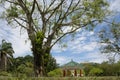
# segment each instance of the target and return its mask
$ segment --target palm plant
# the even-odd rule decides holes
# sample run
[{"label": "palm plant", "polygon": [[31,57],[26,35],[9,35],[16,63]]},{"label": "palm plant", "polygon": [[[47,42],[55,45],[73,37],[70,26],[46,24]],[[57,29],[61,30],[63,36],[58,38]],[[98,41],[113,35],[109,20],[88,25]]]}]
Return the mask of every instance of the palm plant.
[{"label": "palm plant", "polygon": [[2,40],[2,42],[0,46],[0,70],[6,71],[7,67],[7,63],[9,62],[12,63],[11,60],[13,57],[14,49],[13,51],[12,44],[7,42],[4,40]]}]

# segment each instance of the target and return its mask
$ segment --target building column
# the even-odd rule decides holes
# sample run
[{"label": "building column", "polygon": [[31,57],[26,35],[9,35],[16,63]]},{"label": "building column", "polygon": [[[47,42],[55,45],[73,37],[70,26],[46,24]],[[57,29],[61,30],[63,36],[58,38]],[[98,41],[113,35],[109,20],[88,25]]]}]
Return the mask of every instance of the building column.
[{"label": "building column", "polygon": [[64,69],[63,71],[63,77],[67,76],[66,75],[66,71]]},{"label": "building column", "polygon": [[80,68],[80,78],[82,75],[82,70]]},{"label": "building column", "polygon": [[75,68],[74,73],[74,75],[77,76],[77,72]]},{"label": "building column", "polygon": [[66,76],[70,76],[69,73],[69,69],[65,70],[67,71],[66,74]]}]

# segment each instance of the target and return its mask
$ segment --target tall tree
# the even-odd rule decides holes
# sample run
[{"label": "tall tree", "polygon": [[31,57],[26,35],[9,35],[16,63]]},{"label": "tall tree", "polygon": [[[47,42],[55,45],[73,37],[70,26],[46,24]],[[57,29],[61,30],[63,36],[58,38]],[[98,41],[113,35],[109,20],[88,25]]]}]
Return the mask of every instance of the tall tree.
[{"label": "tall tree", "polygon": [[34,56],[34,65],[35,75],[38,76],[46,75],[46,71],[45,68],[48,62],[49,61],[44,61],[48,56],[50,53],[52,47],[60,40],[65,36],[78,30],[83,27],[86,27],[87,25],[91,25],[101,22],[107,13],[107,11],[106,9],[108,4],[107,4],[105,0],[1,0],[1,4],[2,3],[5,5],[11,5],[5,10],[4,15],[4,16],[9,23],[18,23],[13,25],[23,27],[26,31],[27,31],[29,39],[30,39],[32,47],[32,51]]},{"label": "tall tree", "polygon": [[7,67],[7,63],[10,62],[11,64],[11,58],[13,58],[13,56],[14,50],[13,52],[12,44],[7,42],[4,40],[2,40],[2,43],[0,47],[0,69],[6,71]]}]

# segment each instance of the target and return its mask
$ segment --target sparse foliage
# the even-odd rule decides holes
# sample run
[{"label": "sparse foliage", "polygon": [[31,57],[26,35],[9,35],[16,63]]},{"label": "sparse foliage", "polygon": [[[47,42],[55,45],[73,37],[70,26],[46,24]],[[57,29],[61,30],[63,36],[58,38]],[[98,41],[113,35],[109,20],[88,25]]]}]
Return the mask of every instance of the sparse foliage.
[{"label": "sparse foliage", "polygon": [[100,43],[102,44],[100,49],[102,53],[107,53],[109,56],[110,54],[109,59],[111,62],[111,63],[115,62],[115,58],[118,54],[119,57],[120,51],[120,33],[119,29],[120,31],[120,27],[119,23],[113,22],[114,23],[110,23],[110,24],[106,26],[109,26],[109,29],[105,29],[107,28],[103,29],[100,33],[100,37],[99,35],[100,39]]}]

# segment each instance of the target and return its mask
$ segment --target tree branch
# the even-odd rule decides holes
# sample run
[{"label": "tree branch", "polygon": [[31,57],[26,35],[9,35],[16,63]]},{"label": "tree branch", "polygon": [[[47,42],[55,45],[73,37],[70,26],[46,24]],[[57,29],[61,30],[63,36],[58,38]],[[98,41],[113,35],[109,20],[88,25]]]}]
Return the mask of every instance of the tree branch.
[{"label": "tree branch", "polygon": [[[89,23],[87,23],[82,26],[78,26],[80,27],[76,28],[73,30],[65,33],[54,42],[51,46],[51,48],[61,39],[68,34],[70,34],[74,32],[83,27],[87,26]],[[93,23],[99,20],[92,20],[94,21],[90,21]]]},{"label": "tree branch", "polygon": [[[78,6],[81,0],[78,1],[77,4],[73,8],[71,11],[67,13],[67,15],[66,16],[70,15],[71,13],[73,13],[73,12],[81,9],[84,9],[84,8],[77,8],[77,6]],[[77,8],[77,9],[76,8]],[[86,9],[85,10],[86,10]]]},{"label": "tree branch", "polygon": [[32,10],[31,11],[31,15],[32,15],[35,9],[35,0],[33,2]]},{"label": "tree branch", "polygon": [[16,22],[22,27],[26,29],[29,29],[23,25],[18,21],[14,18],[13,20]]},{"label": "tree branch", "polygon": [[[62,12],[60,13],[60,15],[59,15],[59,19],[57,20],[57,22],[56,22],[57,24],[54,25],[54,27],[53,27],[53,31],[51,35],[56,32],[60,25],[59,25],[59,21],[62,21],[60,23],[62,23],[64,19],[61,20]],[[51,15],[48,19],[49,20],[50,18],[61,5],[61,9],[62,9],[62,4],[65,1],[63,0],[63,2],[61,1],[61,3],[58,5],[58,7],[56,7],[55,11]],[[65,16],[68,12],[70,8],[72,6],[73,0],[71,2],[66,12],[65,11],[64,18],[67,17]],[[57,28],[56,26],[58,26]],[[58,26],[59,25],[59,26]]]},{"label": "tree branch", "polygon": [[[55,29],[57,29],[61,27],[62,26],[68,26],[72,24],[74,22],[71,22],[63,24],[62,23],[67,16],[73,12],[74,12],[76,7],[77,7],[81,0],[78,1],[77,3],[69,13],[69,11],[73,3],[73,0],[72,0],[67,10],[63,16],[64,17],[59,16],[59,18],[57,22],[55,22],[59,24],[58,28]],[[76,20],[75,19],[75,21],[76,21]],[[60,21],[60,22],[59,23],[59,21]],[[55,24],[55,26],[56,26],[56,25]]]},{"label": "tree branch", "polygon": [[110,24],[117,26],[120,26],[120,24],[116,24],[112,22],[110,22],[106,20],[101,20],[103,21]]},{"label": "tree branch", "polygon": [[73,2],[73,0],[72,0],[71,5],[70,3],[69,7],[62,18],[60,19],[62,19],[60,23],[64,22],[63,21],[66,17],[67,16],[75,11],[76,6],[77,7],[81,0],[78,1],[77,3],[69,13],[69,10]]},{"label": "tree branch", "polygon": [[57,39],[51,46],[51,48],[61,39],[68,34],[72,33],[81,28],[80,26],[79,28],[77,28],[69,32],[64,33],[64,34]]},{"label": "tree branch", "polygon": [[29,10],[28,9],[22,0],[18,0],[19,3],[18,3],[25,12],[27,16],[29,14]]},{"label": "tree branch", "polygon": [[43,13],[45,10],[46,5],[45,0],[43,0],[43,6],[44,4]]},{"label": "tree branch", "polygon": [[42,16],[42,11],[40,7],[39,6],[38,2],[35,0],[35,2],[37,5],[38,10]]},{"label": "tree branch", "polygon": [[53,5],[56,0],[53,0],[50,4],[48,8],[47,8],[45,13],[48,13],[52,10],[49,10],[52,5]]},{"label": "tree branch", "polygon": [[24,19],[23,19],[20,17],[16,17],[16,18],[25,22],[28,23],[28,21]]},{"label": "tree branch", "polygon": [[62,4],[65,0],[62,0],[61,3],[57,4],[59,5],[53,9],[53,11],[46,21],[46,22],[49,21],[49,20],[53,15],[56,11]]},{"label": "tree branch", "polygon": [[19,3],[15,2],[9,0],[6,0],[7,2],[12,3],[16,5],[19,5],[17,4]]},{"label": "tree branch", "polygon": [[[68,8],[63,17],[65,18],[67,13],[68,13],[73,3],[73,0],[72,0]],[[63,21],[62,19],[61,23]]]}]

